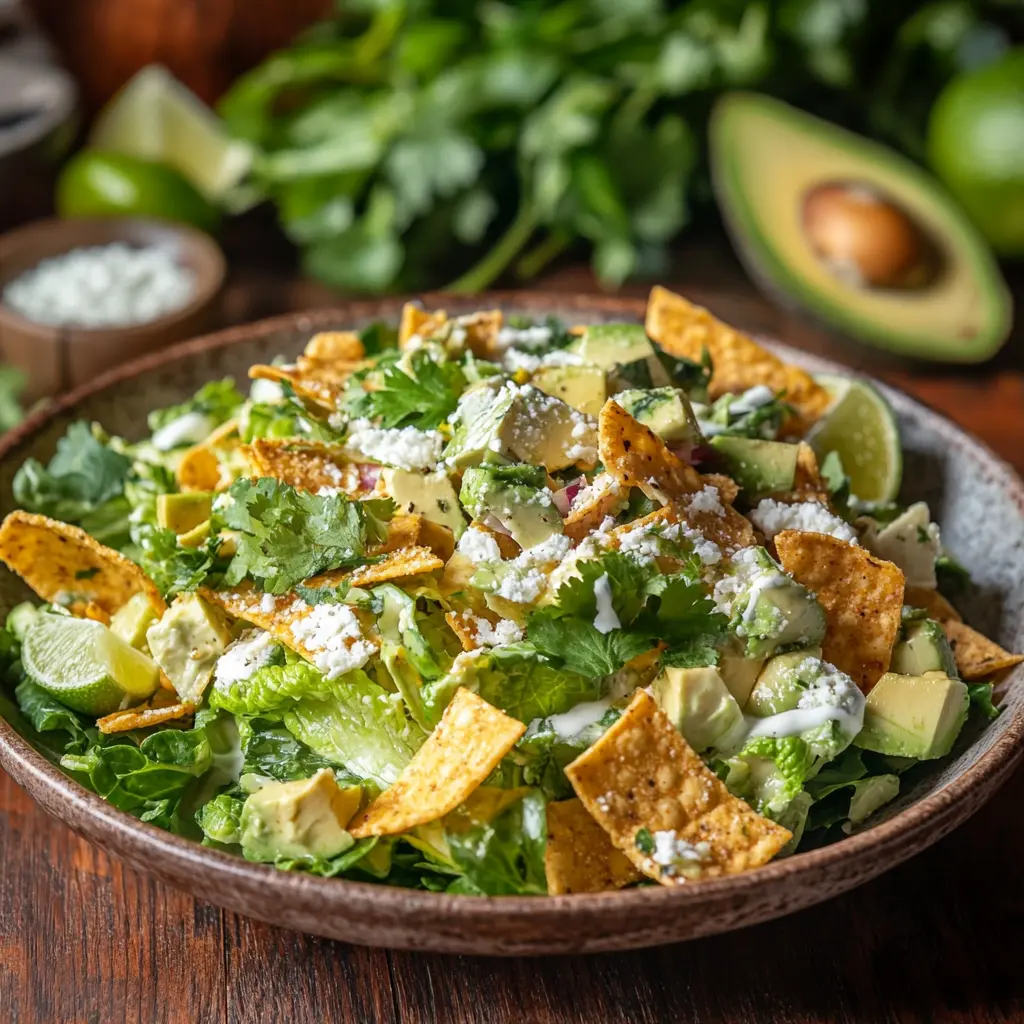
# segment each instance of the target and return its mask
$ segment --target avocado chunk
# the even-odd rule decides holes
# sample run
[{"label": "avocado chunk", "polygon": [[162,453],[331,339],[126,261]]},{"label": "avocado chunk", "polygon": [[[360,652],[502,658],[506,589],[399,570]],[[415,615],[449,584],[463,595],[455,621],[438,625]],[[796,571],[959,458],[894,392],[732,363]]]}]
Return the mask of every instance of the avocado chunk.
[{"label": "avocado chunk", "polygon": [[599,366],[585,365],[542,366],[532,375],[530,383],[543,392],[559,399],[585,415],[597,417],[607,398],[606,374]]},{"label": "avocado chunk", "polygon": [[656,702],[691,746],[699,752],[714,748],[721,750],[740,745],[744,727],[743,712],[714,666],[693,668],[666,667],[651,685]]},{"label": "avocado chunk", "polygon": [[181,547],[192,548],[196,548],[200,546],[209,539],[211,530],[211,522],[208,518],[187,532],[178,536],[178,542]]},{"label": "avocado chunk", "polygon": [[458,468],[496,462],[518,461],[543,466],[549,473],[575,465],[591,468],[597,461],[597,432],[595,422],[566,403],[529,384],[517,385],[511,382],[487,380],[468,389],[460,399],[452,437],[443,454],[446,464]]},{"label": "avocado chunk", "polygon": [[979,362],[992,356],[1007,338],[1011,323],[1011,298],[989,248],[960,208],[926,172],[893,151],[766,96],[740,92],[726,95],[715,106],[709,128],[709,155],[715,192],[737,251],[753,277],[771,294],[866,342],[903,355],[959,362]]},{"label": "avocado chunk", "polygon": [[801,695],[822,671],[821,648],[817,647],[776,655],[767,661],[760,673],[744,707],[746,713],[759,717],[766,717],[794,709],[798,704]]},{"label": "avocado chunk", "polygon": [[616,389],[661,387],[671,385],[672,381],[657,355],[655,348],[641,325],[624,323],[610,323],[587,326],[580,337],[569,346],[569,350],[606,371]]},{"label": "avocado chunk", "polygon": [[948,754],[967,717],[970,700],[965,683],[941,673],[932,673],[916,676],[888,672],[880,678],[867,696],[863,728],[854,741],[856,746],[891,756],[932,759]]},{"label": "avocado chunk", "polygon": [[221,610],[194,593],[179,596],[158,621],[148,628],[146,637],[152,657],[168,677],[181,700],[198,704],[211,678],[218,659],[225,651],[232,638],[231,631]]},{"label": "avocado chunk", "polygon": [[798,453],[798,445],[774,441],[724,435],[712,437],[710,443],[718,451],[726,465],[727,472],[737,483],[751,500],[765,495],[792,490],[794,484]]},{"label": "avocado chunk", "polygon": [[471,467],[464,472],[459,500],[475,519],[481,520],[490,515],[495,517],[523,549],[532,548],[552,536],[563,532],[563,520],[545,484],[546,474],[542,467],[525,464],[516,464],[507,466],[487,466]]},{"label": "avocado chunk", "polygon": [[749,658],[740,653],[726,651],[720,654],[718,667],[719,673],[729,691],[737,701],[741,708],[745,706],[765,661],[764,657]]},{"label": "avocado chunk", "polygon": [[667,443],[682,442],[697,444],[703,441],[696,417],[684,392],[674,386],[649,389],[629,389],[615,395],[615,401],[633,417],[650,428]]},{"label": "avocado chunk", "polygon": [[918,502],[908,507],[900,516],[881,528],[870,518],[861,539],[863,544],[870,552],[878,557],[896,564],[904,573],[907,586],[934,589],[937,584],[935,565],[941,546],[939,526],[931,522],[929,507],[925,502]]},{"label": "avocado chunk", "polygon": [[149,650],[146,637],[147,630],[159,619],[148,595],[144,593],[137,593],[115,613],[110,622],[110,629],[123,640],[134,648],[148,654]]},{"label": "avocado chunk", "polygon": [[178,535],[187,534],[209,519],[212,509],[212,495],[204,492],[175,493],[157,495],[156,508],[158,525],[162,528],[171,530]]},{"label": "avocado chunk", "polygon": [[902,638],[894,647],[890,662],[890,670],[901,675],[919,676],[929,672],[941,672],[952,678],[957,678],[957,669],[950,645],[940,624],[934,620],[924,619],[907,623]]},{"label": "avocado chunk", "polygon": [[431,472],[420,472],[386,467],[381,474],[386,493],[394,499],[400,511],[412,514],[419,514],[428,520],[451,529],[456,540],[461,536],[466,527],[465,519],[461,511],[454,488],[447,474],[442,470]]},{"label": "avocado chunk", "polygon": [[339,787],[331,769],[323,768],[310,778],[286,782],[270,782],[248,796],[241,811],[241,842],[245,855],[251,860],[272,861],[278,858],[294,858],[307,857],[330,858],[343,852],[355,843],[345,828],[358,808],[363,793],[360,786]]}]

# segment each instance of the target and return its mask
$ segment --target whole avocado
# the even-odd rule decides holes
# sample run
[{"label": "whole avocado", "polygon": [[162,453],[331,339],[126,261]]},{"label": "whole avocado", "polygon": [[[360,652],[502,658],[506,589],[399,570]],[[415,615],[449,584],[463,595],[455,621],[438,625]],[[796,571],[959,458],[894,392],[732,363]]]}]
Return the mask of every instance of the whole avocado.
[{"label": "whole avocado", "polygon": [[85,148],[65,165],[57,185],[56,205],[59,215],[66,217],[142,216],[187,223],[205,231],[215,231],[219,221],[218,210],[179,173],[166,165],[121,154]]},{"label": "whole avocado", "polygon": [[932,168],[959,201],[999,255],[1024,257],[1024,47],[1017,47],[987,66],[957,76],[946,86],[931,111],[928,133],[928,159]]}]

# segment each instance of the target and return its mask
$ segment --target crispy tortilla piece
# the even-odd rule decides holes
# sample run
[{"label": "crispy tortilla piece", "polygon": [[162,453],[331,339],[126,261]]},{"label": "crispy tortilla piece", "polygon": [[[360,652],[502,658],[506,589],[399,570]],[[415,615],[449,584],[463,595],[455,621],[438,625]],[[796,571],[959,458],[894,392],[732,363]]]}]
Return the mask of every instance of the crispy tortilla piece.
[{"label": "crispy tortilla piece", "polygon": [[701,479],[705,486],[713,486],[718,490],[720,499],[725,504],[734,505],[740,491],[740,486],[730,477],[716,473],[702,474]]},{"label": "crispy tortilla piece", "polygon": [[223,473],[218,451],[230,451],[240,443],[238,419],[231,419],[220,425],[203,441],[186,450],[179,461],[175,473],[179,488],[183,491],[220,491],[231,484],[231,475]]},{"label": "crispy tortilla piece", "polygon": [[427,547],[439,558],[446,562],[450,559],[455,549],[455,542],[453,532],[447,527],[427,519],[419,513],[407,513],[393,516],[389,523],[386,539],[379,547],[375,547],[370,551],[373,555],[411,547]]},{"label": "crispy tortilla piece", "polygon": [[435,729],[413,757],[396,782],[381,794],[347,829],[356,838],[378,835],[396,835],[444,816],[464,802],[484,781],[526,730],[524,724],[508,716],[467,689],[459,688]]},{"label": "crispy tortilla piece", "polygon": [[1000,673],[1024,661],[1024,654],[1014,654],[1006,651],[999,645],[963,622],[949,619],[941,623],[953,652],[959,674],[966,681],[981,680]]},{"label": "crispy tortilla piece", "polygon": [[801,423],[794,426],[798,431],[819,419],[832,402],[828,392],[803,370],[787,364],[761,347],[750,338],[720,321],[706,310],[658,285],[651,290],[646,317],[646,333],[669,352],[699,362],[706,347],[713,361],[713,374],[709,389],[712,400],[727,392],[740,392],[757,385],[765,385],[776,391],[785,391],[785,399],[799,412]]},{"label": "crispy tortilla piece", "polygon": [[334,362],[351,363],[363,360],[366,355],[365,348],[358,334],[350,331],[327,331],[314,334],[307,343],[304,350],[304,356],[309,359],[325,362]]},{"label": "crispy tortilla piece", "polygon": [[193,704],[178,701],[170,702],[166,699],[171,695],[161,694],[158,690],[158,695],[144,703],[132,708],[116,712],[96,720],[100,733],[111,734],[147,728],[193,715],[196,709]]},{"label": "crispy tortilla piece", "polygon": [[474,614],[467,610],[450,610],[445,615],[446,622],[459,639],[464,651],[476,650],[483,645],[479,644]]},{"label": "crispy tortilla piece", "polygon": [[587,501],[571,508],[562,525],[564,532],[574,543],[578,543],[597,529],[607,517],[615,515],[628,501],[629,489],[624,489],[613,474],[603,473],[594,478]]},{"label": "crispy tortilla piece", "polygon": [[720,493],[718,507],[705,507],[700,492],[681,496],[675,503],[680,517],[693,529],[727,553],[756,544],[754,531],[750,522],[734,508]]},{"label": "crispy tortilla piece", "polygon": [[[642,873],[669,887],[700,877],[712,877],[744,871],[767,863],[791,840],[791,832],[752,810],[745,802],[731,795],[721,780],[708,769],[644,689],[638,690],[624,713],[597,742],[567,766],[565,772],[582,803],[614,843]],[[637,846],[637,833],[644,829],[650,834],[673,831],[677,840],[692,844],[706,843],[702,856],[686,863],[684,872],[658,864]]]},{"label": "crispy tortilla piece", "polygon": [[367,487],[358,465],[346,458],[341,449],[316,442],[304,442],[287,439],[258,439],[242,447],[242,452],[255,474],[261,477],[271,477],[296,488],[316,492],[323,488],[338,489],[350,497],[359,498],[373,492],[374,487]]},{"label": "crispy tortilla piece", "polygon": [[499,341],[499,334],[503,324],[503,315],[500,310],[481,311],[459,319],[458,325],[466,331],[466,344],[475,356],[492,361],[500,361],[502,350]]},{"label": "crispy tortilla piece", "polygon": [[957,610],[942,593],[935,589],[920,587],[906,586],[904,596],[904,603],[909,606],[926,610],[930,617],[941,622],[949,621],[962,622],[962,617]]},{"label": "crispy tortilla piece", "polygon": [[346,365],[300,359],[296,366],[254,365],[249,370],[249,378],[270,380],[278,383],[287,382],[301,399],[313,405],[322,414],[334,411],[344,389],[345,382],[350,374],[360,363]]},{"label": "crispy tortilla piece", "polygon": [[448,321],[447,313],[442,310],[428,312],[416,303],[406,303],[403,307],[401,316],[398,339],[400,348],[404,349],[413,337],[424,339],[431,337],[437,333]]},{"label": "crispy tortilla piece", "polygon": [[67,605],[73,614],[97,618],[97,610],[107,616],[112,616],[137,593],[144,593],[159,616],[166,610],[166,603],[155,585],[139,566],[116,551],[101,544],[79,527],[22,511],[14,511],[7,516],[0,527],[0,559],[17,574],[45,601]]},{"label": "crispy tortilla piece", "polygon": [[826,630],[823,642],[823,658],[851,676],[866,694],[888,669],[892,650],[899,634],[904,596],[904,574],[895,564],[877,558],[863,548],[824,534],[791,530],[778,533],[773,540],[783,568],[814,593],[825,610]]},{"label": "crispy tortilla piece", "polygon": [[334,587],[346,581],[352,586],[363,586],[432,572],[444,567],[444,562],[428,547],[410,546],[386,552],[386,557],[379,562],[352,569],[337,569],[328,571],[307,579],[304,584],[308,588]]},{"label": "crispy tortilla piece", "polygon": [[666,504],[673,499],[700,490],[703,486],[699,472],[672,453],[657,434],[631,416],[614,399],[609,399],[602,408],[599,419],[598,438],[599,456],[606,470],[615,477],[623,488],[639,487],[650,499]]},{"label": "crispy tortilla piece", "polygon": [[628,858],[613,845],[606,832],[593,818],[578,798],[547,803],[547,842],[545,854],[545,868],[549,893],[553,895],[616,890],[643,878]]}]

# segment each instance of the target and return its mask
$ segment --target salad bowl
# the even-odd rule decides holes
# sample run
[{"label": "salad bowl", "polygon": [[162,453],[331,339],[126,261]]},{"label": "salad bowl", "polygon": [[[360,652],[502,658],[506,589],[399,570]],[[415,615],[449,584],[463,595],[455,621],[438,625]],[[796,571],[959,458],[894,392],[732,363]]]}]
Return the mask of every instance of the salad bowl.
[{"label": "salad bowl", "polygon": [[[961,738],[955,750],[867,822],[869,826],[834,844],[781,859],[751,872],[669,888],[649,887],[586,895],[481,897],[418,891],[276,870],[163,831],[122,812],[74,782],[4,720],[0,720],[0,763],[47,811],[108,852],[203,900],[285,927],[362,944],[442,952],[506,955],[594,952],[657,945],[742,927],[795,911],[855,887],[923,850],[968,818],[1005,781],[1019,757],[1024,729],[1024,667],[1017,667],[996,690],[1003,714]],[[948,547],[970,572],[972,583],[961,605],[968,621],[1007,648],[1018,649],[1024,636],[1024,485],[1006,464],[947,420],[898,391],[882,388],[898,419],[904,455],[904,499],[928,501]],[[207,381],[231,374],[243,382],[248,367],[278,355],[295,356],[316,331],[360,327],[381,319],[397,322],[401,301],[358,302],[229,329],[119,367],[39,411],[0,442],[0,511],[10,511],[13,475],[28,456],[46,460],[72,420],[99,420],[111,432],[133,439],[144,434],[149,410],[182,401]],[[643,321],[643,302],[520,292],[468,298],[424,297],[458,315],[487,306],[530,317],[557,316],[568,322]],[[774,352],[812,372],[839,373],[842,368],[761,338]],[[0,568],[0,614],[4,614],[29,593],[19,579]],[[0,712],[6,715],[10,700],[0,696]]]}]

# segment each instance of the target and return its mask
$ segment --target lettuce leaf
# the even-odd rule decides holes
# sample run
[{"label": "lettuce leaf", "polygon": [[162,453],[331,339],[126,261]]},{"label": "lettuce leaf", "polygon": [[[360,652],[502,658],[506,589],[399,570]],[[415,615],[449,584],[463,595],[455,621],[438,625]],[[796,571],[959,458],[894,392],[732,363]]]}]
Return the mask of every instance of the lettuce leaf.
[{"label": "lettuce leaf", "polygon": [[153,433],[184,416],[197,413],[209,419],[211,423],[211,430],[234,416],[244,401],[244,397],[238,390],[233,379],[229,377],[216,381],[210,381],[198,390],[191,399],[175,405],[150,412],[148,416],[148,427]]},{"label": "lettuce leaf", "polygon": [[281,781],[291,781],[308,778],[321,768],[328,767],[334,769],[340,784],[355,783],[356,779],[318,755],[297,740],[283,724],[279,717],[254,717],[241,716],[237,718],[243,759],[242,774],[255,774]]},{"label": "lettuce leaf", "polygon": [[196,821],[204,835],[204,845],[227,846],[238,845],[241,840],[240,821],[244,798],[226,793],[222,793],[215,797],[202,806],[196,813]]},{"label": "lettuce leaf", "polygon": [[303,698],[326,701],[342,690],[345,677],[335,680],[327,680],[315,666],[293,654],[287,654],[285,664],[267,665],[258,669],[249,677],[233,683],[226,687],[214,686],[209,691],[209,705],[239,715],[256,715],[280,710]]}]

